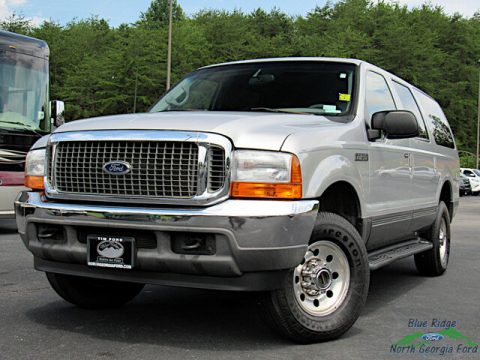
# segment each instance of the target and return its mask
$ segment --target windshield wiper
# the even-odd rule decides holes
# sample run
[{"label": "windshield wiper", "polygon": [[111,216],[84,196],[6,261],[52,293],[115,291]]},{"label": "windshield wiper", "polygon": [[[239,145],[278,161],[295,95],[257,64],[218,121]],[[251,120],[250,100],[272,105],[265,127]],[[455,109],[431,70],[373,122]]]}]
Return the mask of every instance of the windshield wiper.
[{"label": "windshield wiper", "polygon": [[[20,122],[12,122],[1,120],[0,119],[0,123],[10,124],[15,125],[19,125],[23,126],[20,129],[23,130],[27,130],[31,131],[40,136],[44,136],[40,133],[34,128],[24,123]],[[19,128],[12,128],[15,129],[19,129]]]},{"label": "windshield wiper", "polygon": [[284,109],[280,109],[264,107],[253,107],[255,108],[250,108],[251,111],[261,111],[268,112],[285,113],[296,114],[309,115],[313,115],[315,114],[306,112],[290,110]]}]

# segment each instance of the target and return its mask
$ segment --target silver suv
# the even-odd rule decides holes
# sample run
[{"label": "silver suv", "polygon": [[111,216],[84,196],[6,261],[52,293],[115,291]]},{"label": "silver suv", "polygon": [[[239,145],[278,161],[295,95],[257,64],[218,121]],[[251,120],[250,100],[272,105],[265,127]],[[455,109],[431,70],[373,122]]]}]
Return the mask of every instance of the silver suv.
[{"label": "silver suv", "polygon": [[16,201],[17,227],[26,246],[33,254],[35,269],[46,272],[53,289],[68,302],[86,308],[121,306],[137,295],[148,284],[242,291],[261,291],[264,317],[282,334],[304,344],[336,338],[348,330],[358,318],[367,297],[370,271],[412,254],[420,274],[437,277],[446,270],[450,252],[450,225],[459,201],[459,161],[452,133],[441,107],[431,97],[401,79],[373,65],[359,60],[327,58],[281,58],[238,62],[208,66],[189,74],[166,94],[147,113],[104,117],[68,123],[37,143],[28,156],[25,175],[34,189],[20,194]]}]

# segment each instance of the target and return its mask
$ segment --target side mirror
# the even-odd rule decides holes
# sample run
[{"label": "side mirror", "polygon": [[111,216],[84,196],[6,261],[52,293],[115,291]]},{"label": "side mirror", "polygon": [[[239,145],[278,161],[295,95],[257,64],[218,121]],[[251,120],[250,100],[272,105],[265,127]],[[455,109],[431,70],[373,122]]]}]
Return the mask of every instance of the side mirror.
[{"label": "side mirror", "polygon": [[64,112],[65,106],[63,101],[55,100],[50,102],[51,111],[52,125],[56,128],[64,124],[65,122]]},{"label": "side mirror", "polygon": [[402,139],[415,137],[419,135],[419,131],[417,119],[413,113],[409,111],[399,110],[395,110],[391,111],[385,111],[374,113],[372,116],[371,126],[373,130],[369,130],[369,140],[374,140],[379,138],[382,130],[385,134],[388,139]]}]

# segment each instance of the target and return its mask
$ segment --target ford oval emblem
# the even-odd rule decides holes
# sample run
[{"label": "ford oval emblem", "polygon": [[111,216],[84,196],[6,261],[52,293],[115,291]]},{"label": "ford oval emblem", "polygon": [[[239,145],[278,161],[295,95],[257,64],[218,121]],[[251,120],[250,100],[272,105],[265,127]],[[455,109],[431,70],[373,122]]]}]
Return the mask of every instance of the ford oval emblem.
[{"label": "ford oval emblem", "polygon": [[427,333],[422,336],[423,341],[424,340],[429,341],[439,341],[443,339],[444,337],[444,336],[438,333]]},{"label": "ford oval emblem", "polygon": [[105,240],[105,241],[100,242],[97,246],[97,253],[101,256],[112,259],[121,257],[124,253],[124,246],[119,242]]},{"label": "ford oval emblem", "polygon": [[130,164],[126,162],[122,161],[114,160],[116,161],[111,161],[104,164],[103,167],[103,171],[108,174],[113,175],[122,175],[126,174],[130,172],[132,168]]}]

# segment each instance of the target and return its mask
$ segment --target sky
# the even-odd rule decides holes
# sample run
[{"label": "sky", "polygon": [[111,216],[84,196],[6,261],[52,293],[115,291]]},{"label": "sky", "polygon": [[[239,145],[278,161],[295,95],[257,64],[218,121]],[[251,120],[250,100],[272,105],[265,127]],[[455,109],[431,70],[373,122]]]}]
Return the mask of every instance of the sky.
[{"label": "sky", "polygon": [[[63,25],[75,18],[80,19],[95,15],[107,19],[112,26],[117,26],[122,23],[133,23],[139,18],[141,12],[147,9],[152,0],[0,0],[0,21],[13,13],[20,14],[30,19],[37,25],[48,18]],[[291,15],[304,15],[318,6],[324,6],[327,0],[261,0],[204,0],[176,0],[187,14],[193,14],[203,9],[222,9],[229,10],[240,9],[247,12],[259,7],[270,11],[274,6]],[[471,17],[476,11],[480,10],[480,2],[476,0],[429,0],[434,5],[441,5],[449,15],[458,12],[467,17]],[[399,3],[413,7],[418,6],[426,2],[425,0],[398,0]]]}]

